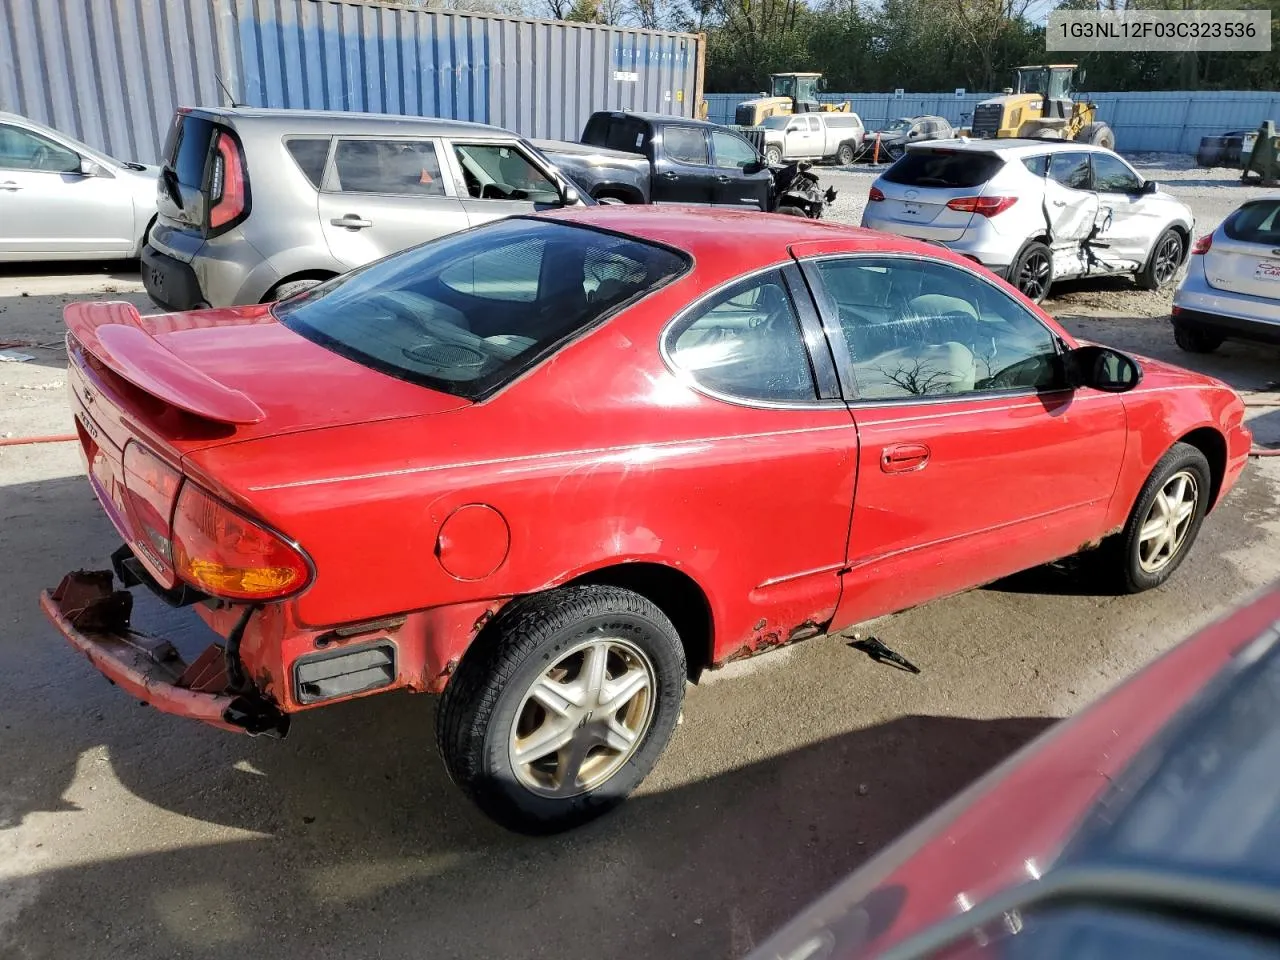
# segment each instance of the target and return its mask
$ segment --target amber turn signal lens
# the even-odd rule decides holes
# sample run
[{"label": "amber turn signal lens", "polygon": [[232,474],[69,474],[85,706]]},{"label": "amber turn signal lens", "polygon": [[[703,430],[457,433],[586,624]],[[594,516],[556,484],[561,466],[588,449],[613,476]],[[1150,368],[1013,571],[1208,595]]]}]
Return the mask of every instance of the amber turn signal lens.
[{"label": "amber turn signal lens", "polygon": [[173,533],[175,570],[183,580],[216,597],[243,600],[274,600],[293,594],[307,585],[311,576],[309,564],[301,552],[278,535],[246,517],[189,481],[183,485],[174,514]]}]

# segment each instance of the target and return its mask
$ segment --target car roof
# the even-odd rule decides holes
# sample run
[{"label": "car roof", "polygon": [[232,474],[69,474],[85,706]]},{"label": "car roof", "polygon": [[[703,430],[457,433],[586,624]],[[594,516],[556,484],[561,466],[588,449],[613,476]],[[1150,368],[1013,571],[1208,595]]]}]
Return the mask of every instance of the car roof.
[{"label": "car roof", "polygon": [[623,110],[596,111],[616,117],[631,117],[649,122],[670,123],[676,123],[693,126],[724,129],[722,125],[687,117],[647,112]]},{"label": "car roof", "polygon": [[409,126],[427,135],[468,136],[499,134],[509,136],[518,136],[503,128],[486,124],[419,116],[354,112],[242,107],[198,107],[183,109],[190,113],[226,121],[237,127],[244,125],[287,125],[291,132],[362,133],[378,130],[394,131]]},{"label": "car roof", "polygon": [[927,141],[909,145],[908,149],[914,151],[936,149],[1000,154],[1011,158],[1057,152],[1086,152],[1113,153],[1106,148],[1090,144],[1073,141],[1021,138],[994,139],[954,138]]},{"label": "car roof", "polygon": [[[747,259],[757,267],[789,259],[794,245],[820,243],[831,252],[856,251],[936,255],[941,261],[960,259],[942,247],[915,240],[843,224],[764,212],[653,205],[603,205],[595,207],[558,210],[540,215],[549,219],[574,221],[680,249],[706,265],[731,257],[740,268]],[[743,236],[749,236],[751,241],[744,243]]]}]

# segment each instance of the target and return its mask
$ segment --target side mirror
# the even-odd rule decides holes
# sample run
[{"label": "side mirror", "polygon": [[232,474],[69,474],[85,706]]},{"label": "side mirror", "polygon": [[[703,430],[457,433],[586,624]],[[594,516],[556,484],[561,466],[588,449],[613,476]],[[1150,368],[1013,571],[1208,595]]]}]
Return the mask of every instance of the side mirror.
[{"label": "side mirror", "polygon": [[1157,181],[1151,180],[1145,180],[1142,184],[1140,192],[1145,195],[1155,194],[1159,189],[1159,185]]},{"label": "side mirror", "polygon": [[101,166],[92,159],[81,157],[78,171],[82,176],[89,177],[97,177],[102,176],[104,172]]},{"label": "side mirror", "polygon": [[1131,390],[1139,384],[1142,378],[1141,368],[1131,357],[1110,348],[1090,344],[1079,347],[1066,353],[1064,357],[1064,365],[1067,385],[1072,388],[1086,387],[1104,392],[1121,393]]},{"label": "side mirror", "polygon": [[742,168],[745,175],[754,175],[765,169],[768,165],[766,159],[758,157],[756,160],[747,162]]},{"label": "side mirror", "polygon": [[578,205],[581,201],[581,196],[577,188],[568,184],[564,184],[561,194],[561,201],[564,206],[571,206]]}]

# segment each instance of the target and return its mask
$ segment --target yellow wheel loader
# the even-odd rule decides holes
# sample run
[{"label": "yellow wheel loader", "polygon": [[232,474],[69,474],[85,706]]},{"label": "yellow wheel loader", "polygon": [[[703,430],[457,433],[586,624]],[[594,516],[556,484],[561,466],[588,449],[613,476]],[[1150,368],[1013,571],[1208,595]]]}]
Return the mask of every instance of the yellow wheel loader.
[{"label": "yellow wheel loader", "polygon": [[1021,65],[1014,70],[1014,87],[1005,89],[1004,95],[983,101],[975,107],[970,132],[976,138],[1047,138],[1079,141],[1115,149],[1115,135],[1108,125],[1097,120],[1095,103],[1072,99],[1073,81],[1076,77],[1076,64]]},{"label": "yellow wheel loader", "polygon": [[839,104],[819,103],[818,96],[826,87],[821,73],[790,72],[770,75],[771,88],[769,94],[739,103],[735,115],[735,125],[741,127],[755,127],[771,116],[810,112],[850,112],[851,104],[847,101]]}]

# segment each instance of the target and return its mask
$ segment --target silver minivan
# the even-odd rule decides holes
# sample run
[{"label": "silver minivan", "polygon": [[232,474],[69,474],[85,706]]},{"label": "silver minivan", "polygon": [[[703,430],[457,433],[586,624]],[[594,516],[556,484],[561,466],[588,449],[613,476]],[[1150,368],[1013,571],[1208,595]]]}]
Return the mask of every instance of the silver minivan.
[{"label": "silver minivan", "polygon": [[290,296],[353,268],[419,243],[498,218],[584,202],[575,187],[526,141],[498,127],[454,121],[368,114],[241,108],[179,109],[168,134],[157,189],[158,217],[142,254],[144,283],[151,298],[168,310],[269,302]]}]

